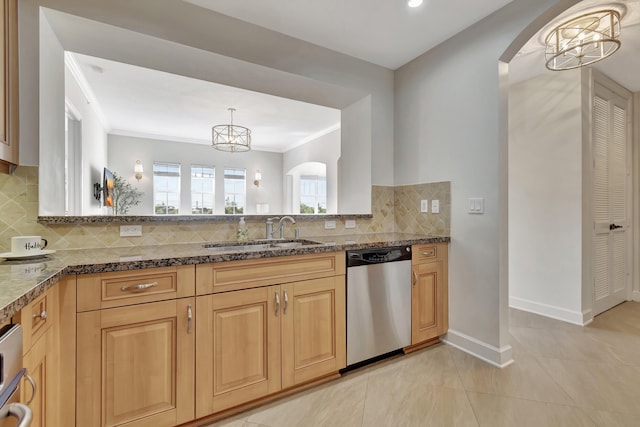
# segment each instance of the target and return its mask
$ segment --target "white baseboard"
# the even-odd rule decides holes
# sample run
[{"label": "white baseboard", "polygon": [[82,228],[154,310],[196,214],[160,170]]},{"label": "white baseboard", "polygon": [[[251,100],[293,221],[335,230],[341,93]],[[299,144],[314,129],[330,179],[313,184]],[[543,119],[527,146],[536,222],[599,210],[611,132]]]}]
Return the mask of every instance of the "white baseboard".
[{"label": "white baseboard", "polygon": [[450,329],[443,340],[446,343],[486,362],[497,367],[502,368],[507,366],[513,363],[512,347],[510,345],[500,348],[490,345],[465,334]]},{"label": "white baseboard", "polygon": [[576,325],[584,326],[590,323],[593,319],[591,310],[586,310],[582,312],[570,310],[564,308],[541,303],[511,296],[509,298],[509,307],[537,314]]},{"label": "white baseboard", "polygon": [[640,302],[640,291],[633,291],[632,294],[632,300],[638,302]]}]

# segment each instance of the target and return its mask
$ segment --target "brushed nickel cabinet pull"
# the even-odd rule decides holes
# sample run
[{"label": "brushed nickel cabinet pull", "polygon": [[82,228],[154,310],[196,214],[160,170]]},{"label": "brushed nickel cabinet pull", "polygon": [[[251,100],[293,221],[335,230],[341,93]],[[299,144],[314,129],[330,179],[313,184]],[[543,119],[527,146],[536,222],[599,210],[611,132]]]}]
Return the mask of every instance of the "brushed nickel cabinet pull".
[{"label": "brushed nickel cabinet pull", "polygon": [[24,378],[31,384],[32,388],[32,394],[30,399],[24,404],[29,405],[30,405],[36,396],[37,388],[36,384],[32,377],[27,373],[25,373]]},{"label": "brushed nickel cabinet pull", "polygon": [[415,271],[412,271],[413,279],[413,287],[415,287],[417,282],[417,275]]},{"label": "brushed nickel cabinet pull", "polygon": [[127,291],[139,291],[148,289],[153,287],[157,287],[158,286],[158,282],[152,282],[152,283],[133,285],[127,286],[123,286],[119,289],[124,292]]},{"label": "brushed nickel cabinet pull", "polygon": [[45,320],[47,318],[47,314],[46,310],[42,310],[42,312],[38,314],[37,313],[32,316],[34,318],[39,318],[43,320]]},{"label": "brushed nickel cabinet pull", "polygon": [[287,291],[285,290],[283,291],[284,295],[284,303],[283,314],[286,314],[287,309],[289,304],[289,300],[288,298]]},{"label": "brushed nickel cabinet pull", "polygon": [[278,316],[278,314],[280,306],[280,299],[279,294],[276,290],[275,295],[275,316]]},{"label": "brushed nickel cabinet pull", "polygon": [[190,334],[191,332],[192,321],[193,317],[192,310],[192,306],[193,305],[189,304],[187,306],[187,320],[188,318],[187,327],[187,334]]},{"label": "brushed nickel cabinet pull", "polygon": [[426,251],[421,254],[424,256],[434,256],[434,251],[432,250],[428,250],[430,251]]}]

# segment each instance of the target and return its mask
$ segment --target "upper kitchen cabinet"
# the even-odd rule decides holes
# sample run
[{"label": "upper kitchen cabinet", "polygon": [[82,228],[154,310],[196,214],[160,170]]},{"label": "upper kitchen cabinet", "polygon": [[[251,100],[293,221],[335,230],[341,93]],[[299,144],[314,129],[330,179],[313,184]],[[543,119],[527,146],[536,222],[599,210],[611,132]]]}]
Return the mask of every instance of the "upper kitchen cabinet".
[{"label": "upper kitchen cabinet", "polygon": [[0,129],[0,172],[9,173],[12,166],[18,165],[18,139],[19,134],[18,109],[18,42],[17,19],[17,0],[4,0],[1,10],[0,25],[0,33],[1,41],[0,46],[2,50],[0,57],[0,79],[2,83],[0,87]]}]

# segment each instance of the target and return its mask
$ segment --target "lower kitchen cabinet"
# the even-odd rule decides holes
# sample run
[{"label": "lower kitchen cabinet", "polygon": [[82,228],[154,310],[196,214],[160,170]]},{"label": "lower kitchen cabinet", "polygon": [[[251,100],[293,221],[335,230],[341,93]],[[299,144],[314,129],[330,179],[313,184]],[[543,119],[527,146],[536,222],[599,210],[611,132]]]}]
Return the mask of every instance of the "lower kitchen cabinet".
[{"label": "lower kitchen cabinet", "polygon": [[23,357],[23,365],[36,385],[34,389],[26,379],[22,388],[21,402],[29,402],[33,416],[30,427],[57,427],[57,403],[58,394],[55,389],[58,377],[55,343],[54,329],[48,329],[43,335],[39,337]]},{"label": "lower kitchen cabinet", "polygon": [[155,427],[179,425],[194,418],[194,369],[195,331],[192,323],[196,311],[194,297],[77,313],[77,370],[76,383],[78,404],[76,408],[76,426],[113,426],[117,425]]},{"label": "lower kitchen cabinet", "polygon": [[282,385],[284,389],[336,372],[346,366],[346,333],[345,284],[344,275],[281,285],[284,303],[282,322]]},{"label": "lower kitchen cabinet", "polygon": [[28,404],[32,411],[32,417],[31,427],[57,427],[59,415],[58,402],[59,395],[57,387],[59,380],[57,334],[59,308],[58,301],[58,287],[53,287],[38,297],[23,309],[13,320],[23,325],[23,365],[27,370],[27,375],[34,381],[35,389],[25,377],[21,389],[21,401]]},{"label": "lower kitchen cabinet", "polygon": [[448,329],[448,244],[437,244],[433,245],[417,245],[412,248],[412,302],[411,313],[412,317],[411,326],[412,345],[416,345],[436,338],[446,333]]},{"label": "lower kitchen cabinet", "polygon": [[345,298],[344,275],[202,296],[197,298],[197,307],[196,416],[201,417],[273,394],[281,390],[335,373],[346,365],[345,316]]}]

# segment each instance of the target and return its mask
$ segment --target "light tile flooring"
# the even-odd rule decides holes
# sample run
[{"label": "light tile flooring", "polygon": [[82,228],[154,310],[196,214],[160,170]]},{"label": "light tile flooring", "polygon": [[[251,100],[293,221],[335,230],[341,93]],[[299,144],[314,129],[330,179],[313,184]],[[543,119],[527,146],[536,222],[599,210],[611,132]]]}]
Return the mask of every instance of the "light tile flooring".
[{"label": "light tile flooring", "polygon": [[503,369],[496,368],[452,347],[443,344],[408,355],[402,356],[347,374],[343,378],[211,425],[216,427],[379,426],[608,426],[640,426],[640,303],[627,302],[599,316],[588,327],[579,327],[517,310],[510,311],[510,330],[515,363]]}]

